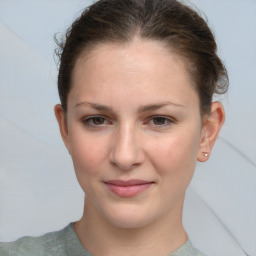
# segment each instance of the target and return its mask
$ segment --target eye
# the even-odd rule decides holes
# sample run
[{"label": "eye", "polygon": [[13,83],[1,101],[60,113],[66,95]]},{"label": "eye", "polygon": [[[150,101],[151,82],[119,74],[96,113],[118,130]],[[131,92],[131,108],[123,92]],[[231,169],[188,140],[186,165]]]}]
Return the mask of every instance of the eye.
[{"label": "eye", "polygon": [[170,118],[162,116],[155,116],[151,118],[150,123],[151,125],[158,126],[164,126],[169,125],[173,123],[173,120]]},{"label": "eye", "polygon": [[94,117],[89,120],[95,125],[100,125],[104,124],[105,119],[102,117]]},{"label": "eye", "polygon": [[83,118],[83,123],[88,126],[93,127],[102,126],[110,124],[110,123],[107,119],[102,116],[92,116],[88,117],[84,119]]}]

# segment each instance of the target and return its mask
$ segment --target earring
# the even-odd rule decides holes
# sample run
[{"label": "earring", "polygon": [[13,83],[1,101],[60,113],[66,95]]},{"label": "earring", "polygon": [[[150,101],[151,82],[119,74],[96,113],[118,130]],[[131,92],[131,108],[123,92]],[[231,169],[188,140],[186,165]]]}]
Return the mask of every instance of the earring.
[{"label": "earring", "polygon": [[203,153],[206,158],[209,154],[207,152],[203,152]]}]

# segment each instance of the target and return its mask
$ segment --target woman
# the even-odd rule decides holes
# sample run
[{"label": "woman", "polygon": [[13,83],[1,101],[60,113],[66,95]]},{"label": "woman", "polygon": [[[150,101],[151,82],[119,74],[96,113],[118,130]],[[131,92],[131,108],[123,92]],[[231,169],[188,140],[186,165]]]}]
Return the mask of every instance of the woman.
[{"label": "woman", "polygon": [[0,244],[0,255],[129,255],[204,255],[193,246],[182,224],[182,210],[186,189],[192,178],[197,161],[207,161],[224,120],[224,109],[220,102],[212,102],[213,93],[224,93],[227,88],[227,76],[225,68],[216,54],[216,45],[213,35],[204,20],[192,9],[174,0],[100,0],[84,11],[67,32],[65,42],[60,44],[60,61],[58,85],[61,104],[55,105],[55,113],[63,140],[72,158],[78,180],[86,195],[83,215],[81,219],[58,232],[50,233],[37,238],[27,237],[11,243]]}]

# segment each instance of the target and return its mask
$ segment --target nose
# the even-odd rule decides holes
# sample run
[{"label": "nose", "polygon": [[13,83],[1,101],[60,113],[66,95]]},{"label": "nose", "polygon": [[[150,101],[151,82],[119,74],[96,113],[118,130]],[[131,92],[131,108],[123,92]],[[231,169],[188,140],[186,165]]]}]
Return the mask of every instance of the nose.
[{"label": "nose", "polygon": [[119,127],[118,131],[114,134],[113,145],[110,156],[110,160],[112,164],[118,167],[119,169],[124,170],[130,170],[137,166],[141,165],[144,161],[145,157],[141,143],[141,139],[135,127],[130,127],[129,125],[125,125],[127,126]]}]

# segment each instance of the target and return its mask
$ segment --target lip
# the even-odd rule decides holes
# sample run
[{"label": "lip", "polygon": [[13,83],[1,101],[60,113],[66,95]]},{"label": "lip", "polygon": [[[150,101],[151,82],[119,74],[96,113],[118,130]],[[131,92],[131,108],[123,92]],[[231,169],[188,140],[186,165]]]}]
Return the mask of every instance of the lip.
[{"label": "lip", "polygon": [[155,183],[153,182],[146,181],[134,179],[133,180],[129,180],[125,181],[121,180],[109,180],[104,182],[110,191],[118,196],[123,197],[133,197],[143,192],[153,185]]}]

